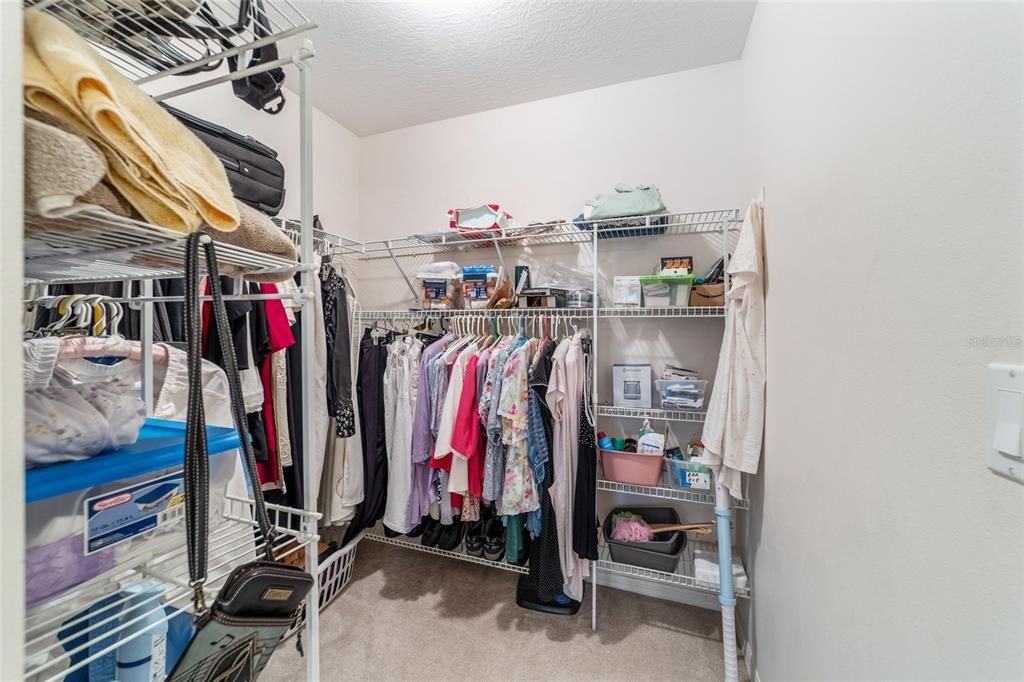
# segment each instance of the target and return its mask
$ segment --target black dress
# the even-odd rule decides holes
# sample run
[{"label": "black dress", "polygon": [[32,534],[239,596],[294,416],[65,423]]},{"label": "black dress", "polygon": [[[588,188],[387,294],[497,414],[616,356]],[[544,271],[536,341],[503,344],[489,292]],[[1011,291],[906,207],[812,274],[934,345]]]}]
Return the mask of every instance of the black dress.
[{"label": "black dress", "polygon": [[541,534],[531,543],[528,579],[535,590],[539,601],[550,602],[563,592],[564,581],[559,556],[559,544],[555,514],[550,494],[550,489],[555,479],[553,458],[550,454],[552,445],[552,418],[546,399],[553,354],[556,347],[556,343],[548,342],[541,349],[536,362],[529,372],[529,387],[539,400],[542,424],[549,455],[544,466],[544,478],[540,485],[541,523]]},{"label": "black dress", "polygon": [[388,470],[388,457],[385,435],[383,380],[387,358],[387,347],[393,340],[392,333],[375,340],[368,328],[364,333],[360,343],[360,354],[357,379],[357,390],[358,414],[363,457],[364,500],[357,506],[354,516],[347,529],[343,544],[347,543],[363,529],[371,526],[384,515],[386,501]]},{"label": "black dress", "polygon": [[575,489],[572,532],[573,532],[573,550],[581,559],[598,560],[598,527],[596,515],[596,478],[597,458],[594,428],[587,416],[587,404],[591,397],[590,339],[583,339],[582,344],[585,357],[585,369],[584,387],[581,393],[578,456]]}]

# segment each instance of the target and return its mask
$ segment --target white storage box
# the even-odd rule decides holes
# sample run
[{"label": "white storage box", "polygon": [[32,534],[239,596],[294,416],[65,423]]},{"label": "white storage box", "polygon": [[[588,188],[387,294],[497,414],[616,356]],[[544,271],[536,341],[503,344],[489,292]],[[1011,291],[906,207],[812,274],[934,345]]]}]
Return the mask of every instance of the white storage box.
[{"label": "white storage box", "polygon": [[613,390],[613,403],[615,407],[638,408],[651,408],[652,369],[650,364],[614,364],[612,368]]}]

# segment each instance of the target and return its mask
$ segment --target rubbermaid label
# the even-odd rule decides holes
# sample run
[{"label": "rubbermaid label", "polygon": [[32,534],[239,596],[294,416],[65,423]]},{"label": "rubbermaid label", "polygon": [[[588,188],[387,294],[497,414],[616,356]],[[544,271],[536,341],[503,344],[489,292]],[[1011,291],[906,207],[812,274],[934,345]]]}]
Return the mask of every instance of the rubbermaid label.
[{"label": "rubbermaid label", "polygon": [[88,555],[117,544],[140,534],[149,532],[180,517],[184,510],[184,474],[180,472],[151,479],[102,495],[89,498],[84,501],[85,527],[85,542],[84,553]]}]

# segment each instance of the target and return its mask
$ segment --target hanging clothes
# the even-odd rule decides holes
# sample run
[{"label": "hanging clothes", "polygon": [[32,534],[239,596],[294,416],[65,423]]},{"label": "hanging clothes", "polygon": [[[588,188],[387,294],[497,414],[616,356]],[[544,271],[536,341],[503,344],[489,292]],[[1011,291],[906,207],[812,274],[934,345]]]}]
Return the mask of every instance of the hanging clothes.
[{"label": "hanging clothes", "polygon": [[347,543],[363,529],[371,526],[383,516],[386,502],[388,467],[384,419],[385,412],[383,383],[387,360],[387,345],[394,341],[391,332],[380,335],[374,330],[366,329],[360,342],[360,359],[357,378],[358,419],[364,466],[363,476],[364,488],[364,498],[358,507],[344,537],[343,544]]},{"label": "hanging clothes", "polygon": [[429,465],[432,458],[435,444],[434,432],[431,427],[434,397],[432,388],[433,380],[430,373],[433,362],[454,338],[450,333],[433,343],[421,352],[419,377],[416,393],[411,443],[411,454],[412,468],[410,492],[406,515],[406,525],[411,527],[419,523],[422,517],[426,515],[434,498],[431,488],[432,471]]},{"label": "hanging clothes", "polygon": [[387,497],[383,523],[393,531],[406,534],[413,525],[408,524],[407,513],[412,483],[412,437],[416,395],[418,387],[420,360],[423,344],[410,336],[396,338],[388,347],[388,363],[385,373],[385,415],[387,439],[387,450],[389,459]]},{"label": "hanging clothes", "polygon": [[563,581],[559,553],[559,542],[555,515],[550,489],[554,482],[554,460],[550,455],[552,444],[552,418],[546,399],[553,355],[557,345],[549,339],[542,346],[530,371],[529,424],[530,461],[539,483],[541,509],[527,516],[527,524],[534,535],[530,553],[529,580],[536,592],[539,601],[546,602],[554,600],[563,590]]},{"label": "hanging clothes", "polygon": [[343,278],[330,264],[321,267],[321,291],[326,331],[327,359],[327,394],[328,414],[335,419],[336,434],[340,438],[345,438],[355,435],[355,412],[352,399],[351,340],[349,327],[348,296]]},{"label": "hanging clothes", "polygon": [[755,200],[748,208],[735,250],[729,264],[730,288],[727,294],[726,325],[713,388],[702,435],[705,452],[703,462],[711,467],[718,480],[738,499],[742,499],[742,473],[757,473],[761,453],[765,413],[766,358],[763,223],[762,210]]},{"label": "hanging clothes", "polygon": [[581,600],[583,595],[583,579],[589,572],[588,562],[578,558],[573,551],[573,533],[574,499],[579,432],[580,398],[583,382],[583,363],[578,333],[571,338],[564,339],[558,346],[553,356],[552,373],[547,395],[547,400],[553,418],[552,455],[554,462],[554,483],[550,489],[555,513],[559,544],[559,554],[563,577],[563,592],[572,599]]},{"label": "hanging clothes", "polygon": [[502,438],[507,450],[501,500],[501,510],[503,515],[525,514],[540,508],[533,472],[528,461],[527,427],[529,384],[528,380],[531,343],[527,342],[517,347],[506,364],[497,411],[498,415],[503,418]]},{"label": "hanging clothes", "polygon": [[573,520],[573,550],[579,559],[594,560],[599,559],[598,548],[598,525],[596,513],[597,457],[593,416],[590,412],[590,402],[592,373],[591,368],[591,340],[585,334],[581,334],[580,341],[584,367],[582,387],[580,393],[580,410]]},{"label": "hanging clothes", "polygon": [[322,525],[339,525],[352,520],[358,505],[363,501],[363,454],[351,397],[352,392],[351,379],[358,369],[359,345],[351,343],[349,320],[349,294],[343,279],[329,263],[321,267],[321,293],[325,331],[325,383],[326,410],[329,416],[328,427],[325,437],[324,461],[319,498]]}]

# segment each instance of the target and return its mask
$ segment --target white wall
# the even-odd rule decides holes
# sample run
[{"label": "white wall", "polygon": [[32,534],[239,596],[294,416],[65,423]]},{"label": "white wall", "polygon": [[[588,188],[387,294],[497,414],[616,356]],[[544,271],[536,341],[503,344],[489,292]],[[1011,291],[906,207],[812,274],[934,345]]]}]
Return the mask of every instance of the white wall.
[{"label": "white wall", "polygon": [[[233,96],[230,84],[226,83],[171,99],[167,103],[197,116],[253,137],[276,150],[286,170],[286,203],[279,217],[299,219],[300,215],[300,165],[299,126],[300,102],[298,94],[286,91],[287,102],[283,111],[275,116],[257,111]],[[314,211],[319,213],[325,229],[335,234],[353,238],[357,231],[360,195],[358,185],[360,138],[315,108],[313,112],[314,168]],[[194,82],[188,78],[164,78],[146,89],[152,92],[168,91]],[[298,73],[294,68],[286,68],[286,83],[298,89]]]},{"label": "white wall", "polygon": [[446,209],[498,202],[521,221],[575,217],[585,200],[622,182],[657,184],[669,209],[679,211],[731,207],[747,197],[742,184],[737,182],[737,163],[743,159],[737,137],[740,118],[739,63],[730,63],[650,78],[432,123],[363,138],[361,176],[363,239],[374,239],[443,229],[447,224]]},{"label": "white wall", "polygon": [[[763,473],[757,481],[750,538],[755,590],[752,636],[759,679],[1023,679],[1024,670],[1024,488],[987,472],[986,363],[1023,359],[1024,307],[1021,192],[1021,5],[972,3],[794,4],[759,3],[742,62],[757,182],[767,186],[768,330],[768,404]],[[1009,344],[981,345],[986,337],[1016,337]]]}]

